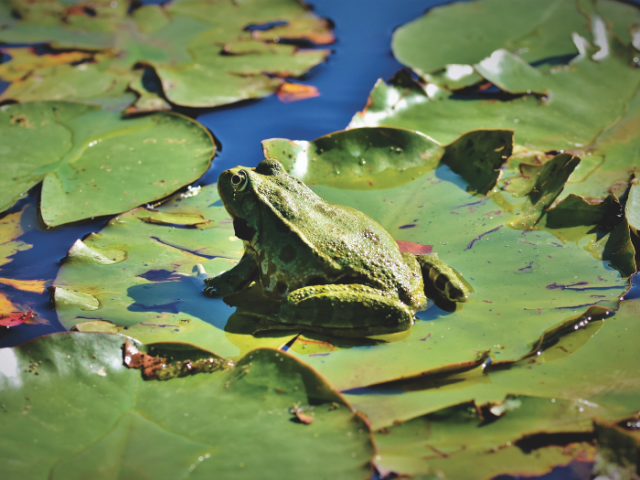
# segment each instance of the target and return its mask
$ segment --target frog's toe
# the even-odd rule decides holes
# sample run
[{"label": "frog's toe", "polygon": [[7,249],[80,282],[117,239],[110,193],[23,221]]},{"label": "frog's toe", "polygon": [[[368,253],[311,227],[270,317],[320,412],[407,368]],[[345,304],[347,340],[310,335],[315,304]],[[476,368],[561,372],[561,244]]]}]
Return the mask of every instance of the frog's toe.
[{"label": "frog's toe", "polygon": [[430,298],[434,299],[435,303],[439,306],[437,301],[453,303],[461,303],[467,301],[472,290],[469,285],[468,287],[462,278],[456,271],[446,264],[435,255],[420,255],[416,257],[421,268],[424,282],[425,295]]},{"label": "frog's toe", "polygon": [[[220,298],[221,296],[218,291],[214,286],[206,286],[204,290],[205,295],[206,295],[213,298]],[[205,286],[207,282],[205,279]]]}]

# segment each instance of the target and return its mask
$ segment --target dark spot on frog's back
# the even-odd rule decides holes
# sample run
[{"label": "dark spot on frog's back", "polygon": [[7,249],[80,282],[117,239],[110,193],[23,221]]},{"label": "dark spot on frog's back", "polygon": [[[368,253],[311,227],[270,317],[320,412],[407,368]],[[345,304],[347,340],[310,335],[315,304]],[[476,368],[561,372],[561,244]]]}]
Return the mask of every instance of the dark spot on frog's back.
[{"label": "dark spot on frog's back", "polygon": [[284,264],[289,264],[294,260],[296,256],[296,252],[295,248],[291,245],[287,244],[280,249],[279,258]]}]

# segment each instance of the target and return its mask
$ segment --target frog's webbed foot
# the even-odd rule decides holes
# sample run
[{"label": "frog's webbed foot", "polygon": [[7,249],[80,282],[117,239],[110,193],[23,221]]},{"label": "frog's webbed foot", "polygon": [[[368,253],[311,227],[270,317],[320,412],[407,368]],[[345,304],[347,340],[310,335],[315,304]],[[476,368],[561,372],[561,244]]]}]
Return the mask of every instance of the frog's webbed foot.
[{"label": "frog's webbed foot", "polygon": [[413,323],[413,312],[395,296],[364,285],[354,284],[331,284],[304,287],[290,293],[281,305],[278,314],[278,322],[317,332],[346,337],[360,337],[388,333],[393,333],[409,329]]},{"label": "frog's webbed foot", "polygon": [[226,297],[242,291],[256,278],[258,270],[257,260],[252,253],[245,252],[239,263],[231,269],[213,277],[206,278],[204,281],[205,286],[204,293],[208,296],[215,298]]},{"label": "frog's webbed foot", "polygon": [[433,299],[437,306],[446,311],[450,311],[455,310],[455,303],[461,303],[467,301],[472,290],[471,286],[467,284],[455,270],[439,259],[437,255],[417,255],[416,258],[421,268],[424,282],[424,289],[427,297]]}]

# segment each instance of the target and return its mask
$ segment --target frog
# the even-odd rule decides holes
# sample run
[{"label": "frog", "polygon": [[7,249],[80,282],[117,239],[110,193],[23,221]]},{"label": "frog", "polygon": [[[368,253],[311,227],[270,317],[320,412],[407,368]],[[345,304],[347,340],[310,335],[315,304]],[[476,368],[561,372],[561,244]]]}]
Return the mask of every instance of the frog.
[{"label": "frog", "polygon": [[217,187],[221,202],[232,220],[235,236],[244,242],[244,251],[238,263],[229,270],[204,280],[206,296],[217,298],[228,298],[258,284],[266,296],[278,302],[277,312],[261,319],[262,326],[284,329],[298,329],[337,336],[360,337],[395,333],[409,329],[415,322],[414,314],[428,307],[427,293],[436,304],[451,305],[467,302],[471,288],[460,275],[435,255],[401,252],[395,240],[380,224],[359,210],[325,201],[303,182],[287,173],[279,160],[265,159],[254,168],[239,166],[223,171],[219,176]]}]

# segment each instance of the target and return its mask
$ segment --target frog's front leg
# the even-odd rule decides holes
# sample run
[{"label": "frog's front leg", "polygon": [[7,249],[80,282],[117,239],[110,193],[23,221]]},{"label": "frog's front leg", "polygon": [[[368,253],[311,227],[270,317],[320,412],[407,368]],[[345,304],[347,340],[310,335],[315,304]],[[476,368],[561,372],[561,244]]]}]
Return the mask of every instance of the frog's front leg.
[{"label": "frog's front leg", "polygon": [[470,286],[448,265],[438,258],[437,254],[431,255],[417,255],[416,258],[421,268],[423,277],[425,293],[427,297],[433,299],[438,306],[444,309],[454,303],[462,302],[466,302],[472,290]]},{"label": "frog's front leg", "polygon": [[205,286],[205,294],[215,298],[226,297],[233,294],[238,293],[245,289],[251,282],[257,278],[258,270],[258,263],[255,254],[251,251],[246,250],[243,256],[237,264],[233,268],[218,275],[204,280]]},{"label": "frog's front leg", "polygon": [[344,336],[359,337],[407,330],[413,323],[413,312],[394,295],[364,285],[354,284],[328,284],[300,288],[290,293],[281,305],[278,314],[278,322],[284,324],[313,331]]}]

